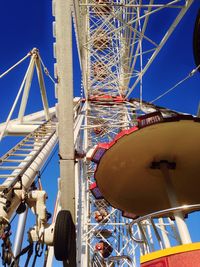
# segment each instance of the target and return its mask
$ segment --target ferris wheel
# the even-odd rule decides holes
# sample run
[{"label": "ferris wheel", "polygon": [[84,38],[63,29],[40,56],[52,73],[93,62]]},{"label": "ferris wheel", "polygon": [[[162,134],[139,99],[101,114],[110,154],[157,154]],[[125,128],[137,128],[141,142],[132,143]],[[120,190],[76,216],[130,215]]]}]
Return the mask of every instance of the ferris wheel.
[{"label": "ferris wheel", "polygon": [[[42,266],[56,266],[54,257],[65,266],[95,267],[128,266],[136,267],[165,266],[179,267],[184,259],[186,266],[198,266],[200,254],[200,243],[193,243],[185,220],[189,213],[199,211],[199,148],[200,120],[199,115],[195,116],[158,106],[144,99],[143,78],[159,53],[194,2],[193,0],[79,0],[71,1],[53,0],[52,9],[55,19],[53,23],[55,67],[54,79],[49,73],[36,47],[23,58],[0,76],[4,76],[25,60],[30,59],[29,65],[15,100],[6,121],[0,125],[0,139],[10,135],[26,136],[21,141],[1,157],[0,174],[1,182],[0,213],[2,248],[2,259],[4,266],[19,266],[22,255],[27,254],[25,266],[31,266],[30,259],[34,247],[35,255],[32,266],[37,266],[36,259],[46,244],[46,251]],[[54,152],[58,145],[60,175],[56,203],[52,221],[46,207],[46,192],[42,187],[39,173]],[[44,110],[29,115],[25,113],[29,93],[33,77],[36,68]],[[82,76],[82,85],[80,97],[73,96],[72,42],[72,26],[75,30],[76,41]],[[194,32],[194,55],[196,65],[187,77],[175,85],[171,90],[198,72],[200,63],[200,14],[198,12]],[[58,103],[53,108],[49,108],[43,74],[48,76],[55,85],[55,94]],[[35,221],[28,233],[29,246],[22,250],[28,208],[33,210]],[[11,221],[16,212],[20,218],[12,246],[11,233]],[[20,105],[17,119],[12,119],[13,112],[20,101]],[[133,95],[137,89],[137,98]]]}]

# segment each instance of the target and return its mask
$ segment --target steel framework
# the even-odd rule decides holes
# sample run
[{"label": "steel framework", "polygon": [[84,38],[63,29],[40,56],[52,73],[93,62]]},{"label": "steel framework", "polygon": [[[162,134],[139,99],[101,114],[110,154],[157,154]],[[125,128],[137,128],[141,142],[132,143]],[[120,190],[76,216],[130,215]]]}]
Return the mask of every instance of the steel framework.
[{"label": "steel framework", "polygon": [[[8,135],[27,135],[23,140],[1,158],[0,177],[6,180],[0,185],[1,197],[0,209],[1,225],[1,234],[5,234],[10,219],[19,205],[26,203],[29,208],[33,208],[37,219],[34,231],[30,233],[32,242],[42,242],[49,245],[46,266],[52,266],[53,256],[53,241],[50,229],[54,229],[56,215],[60,209],[69,210],[76,225],[77,241],[77,266],[139,266],[139,256],[157,249],[170,247],[174,243],[180,244],[191,242],[189,234],[184,238],[176,228],[174,221],[169,218],[162,218],[156,219],[152,216],[143,219],[132,223],[131,214],[127,215],[111,206],[101,195],[95,195],[92,190],[95,186],[94,174],[97,164],[91,159],[94,148],[99,144],[111,142],[121,132],[137,125],[137,116],[160,110],[164,117],[171,117],[176,112],[147,103],[143,99],[143,77],[148,69],[175,29],[178,24],[192,4],[194,0],[166,0],[162,1],[150,0],[52,0],[54,17],[53,30],[55,39],[54,48],[54,54],[56,59],[55,70],[55,90],[58,104],[54,107],[49,109],[44,83],[41,58],[37,49],[33,49],[23,60],[30,56],[30,63],[15,101],[6,121],[0,125],[0,139]],[[45,192],[34,188],[33,183],[39,171],[50,154],[59,140],[60,173],[58,194],[54,218],[51,224],[47,223],[45,208]],[[72,16],[75,31],[81,69],[84,98],[73,98],[72,43]],[[36,67],[44,110],[30,115],[25,116],[25,111],[35,66]],[[26,210],[20,217],[14,252],[15,257],[20,253],[26,217]],[[17,120],[10,120],[22,92],[23,93]],[[129,99],[135,88],[139,88],[139,98]],[[107,249],[107,254],[103,253],[99,247],[102,243]],[[162,27],[150,28],[159,21]],[[73,265],[64,260],[64,267]],[[163,21],[168,17],[172,19],[162,25]],[[178,228],[186,227],[183,220]],[[10,248],[5,247],[6,252],[10,252]],[[4,254],[4,262],[9,265]],[[175,241],[170,240],[171,235]]]},{"label": "steel framework", "polygon": [[[192,1],[125,1],[99,1],[74,1],[74,19],[81,66],[86,105],[84,126],[82,127],[83,143],[83,150],[89,151],[100,143],[109,143],[120,131],[133,127],[136,123],[136,119],[139,114],[145,114],[157,109],[143,102],[143,87],[142,80],[143,76],[158,54],[192,3]],[[81,190],[82,208],[80,212],[82,219],[78,224],[78,228],[81,245],[79,254],[80,266],[138,266],[138,251],[144,253],[150,249],[131,239],[127,229],[130,219],[123,217],[122,212],[113,208],[104,200],[97,200],[88,190],[94,182],[94,175],[96,164],[90,161],[90,154],[88,160],[81,162],[81,173],[82,185]],[[166,18],[172,11],[173,19],[162,30],[162,34],[158,37],[151,29],[151,24],[158,15],[158,19]],[[113,249],[111,255],[103,258],[97,247],[100,241],[104,241]],[[155,246],[150,224],[135,229],[134,235],[140,235],[142,231],[146,231],[150,239],[150,247]],[[163,229],[162,234],[166,247],[169,242],[165,229],[167,223],[160,219],[158,227]],[[129,103],[128,98],[136,87],[139,87],[139,99]],[[102,220],[97,220],[96,214],[101,213],[103,208],[106,213]],[[172,228],[174,223],[170,221]]]}]

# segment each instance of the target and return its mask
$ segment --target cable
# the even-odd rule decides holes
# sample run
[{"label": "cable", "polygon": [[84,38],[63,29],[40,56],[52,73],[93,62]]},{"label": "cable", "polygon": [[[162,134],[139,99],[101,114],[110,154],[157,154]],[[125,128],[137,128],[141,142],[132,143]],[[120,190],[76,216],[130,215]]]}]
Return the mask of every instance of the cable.
[{"label": "cable", "polygon": [[27,55],[20,60],[7,70],[3,73],[0,75],[0,79],[1,78],[7,74],[17,66],[21,63],[27,58],[33,54],[31,53],[30,51]]},{"label": "cable", "polygon": [[43,168],[41,172],[42,175],[48,166],[50,162],[54,156],[56,152],[57,150],[58,152],[58,144],[57,144],[53,151],[52,155],[51,156],[46,163]]},{"label": "cable", "polygon": [[42,59],[40,55],[39,54],[39,58],[41,63],[43,67],[44,72],[50,79],[54,84],[58,84],[56,82],[50,74]]},{"label": "cable", "polygon": [[159,96],[153,100],[149,102],[151,104],[158,100],[162,97],[166,95],[168,93],[175,89],[177,86],[181,84],[185,81],[190,78],[196,73],[200,66],[200,64],[198,67],[194,69],[183,79],[176,84],[171,88]]},{"label": "cable", "polygon": [[17,215],[17,213],[15,213],[15,214],[11,220],[10,223],[11,225],[12,223],[13,222]]},{"label": "cable", "polygon": [[58,150],[58,144],[57,144],[54,149],[51,156],[45,164],[41,171],[42,172],[39,172],[37,180],[35,180],[35,183],[37,183],[39,178],[41,178],[41,176],[44,172],[48,166],[50,162],[55,155],[55,154]]},{"label": "cable", "polygon": [[[15,109],[21,94],[22,94],[22,93],[24,86],[25,83],[29,72],[31,68],[33,60],[33,56],[30,61],[29,65],[27,69],[24,77],[18,92],[12,107],[8,116],[6,120],[5,125],[2,131],[1,132],[0,137],[0,141],[1,141],[5,133],[5,131],[6,131],[10,120]],[[25,57],[26,58],[28,55]]]}]

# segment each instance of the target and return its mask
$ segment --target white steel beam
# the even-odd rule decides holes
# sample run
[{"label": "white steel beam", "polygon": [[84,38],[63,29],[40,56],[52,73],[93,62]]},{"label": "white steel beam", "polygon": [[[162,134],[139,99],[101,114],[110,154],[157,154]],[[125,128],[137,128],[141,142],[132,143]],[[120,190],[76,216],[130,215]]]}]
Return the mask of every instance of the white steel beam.
[{"label": "white steel beam", "polygon": [[73,3],[73,12],[74,26],[76,37],[76,41],[79,58],[80,66],[82,69],[81,55],[80,50],[81,45],[82,47],[82,40],[81,36],[82,30],[82,22],[81,18],[82,18],[79,5],[79,0],[74,0]]},{"label": "white steel beam", "polygon": [[4,72],[0,75],[0,79],[6,75],[20,64],[24,61],[30,56],[31,56],[32,53],[30,51],[29,53],[16,63],[11,67]]},{"label": "white steel beam", "polygon": [[132,92],[137,85],[140,81],[142,78],[142,77],[146,72],[158,54],[169,38],[175,29],[176,27],[183,17],[192,4],[194,0],[188,0],[185,5],[179,13],[178,15],[170,27],[165,35],[162,39],[159,45],[156,49],[154,53],[152,55],[148,62],[145,66],[142,72],[138,77],[132,86],[129,90],[129,91],[126,96],[127,97],[129,97]]},{"label": "white steel beam", "polygon": [[[46,111],[42,110],[25,116],[23,116],[23,122],[21,122],[20,118],[14,119],[9,121],[9,122],[4,133],[5,136],[25,135],[33,131],[46,120],[45,112]],[[76,96],[73,100],[73,105],[74,113],[75,115],[78,111],[80,103],[80,98]],[[51,118],[56,114],[56,107],[52,107],[48,109],[50,119]],[[5,126],[6,123],[0,123],[0,133],[4,130]],[[76,133],[75,138],[78,137]],[[79,117],[83,118],[80,114]]]},{"label": "white steel beam", "polygon": [[[38,124],[32,125],[14,124],[10,124],[7,128],[6,133],[5,131],[4,135],[9,136],[23,136],[28,134],[29,133],[34,131],[38,126]],[[1,129],[4,127],[0,127],[0,131],[1,133]]]},{"label": "white steel beam", "polygon": [[[43,109],[42,111],[41,111],[27,115],[23,117],[23,123],[20,122],[20,119],[18,119],[10,120],[8,124],[4,133],[5,136],[13,135],[11,136],[20,135],[25,135],[33,131],[42,123],[44,123],[45,117],[45,113]],[[49,109],[50,118],[51,117],[55,115],[55,107],[53,107]],[[4,132],[5,124],[5,123],[1,123],[0,126],[0,134],[3,130]]]},{"label": "white steel beam", "polygon": [[[18,223],[15,239],[14,247],[13,249],[13,253],[14,257],[18,256],[21,251],[24,235],[24,234],[26,223],[27,216],[28,212],[28,208],[26,204],[26,208],[24,212],[20,214],[19,213]],[[19,262],[19,258],[18,261],[16,262]]]},{"label": "white steel beam", "polygon": [[50,118],[49,115],[49,109],[48,102],[47,98],[45,85],[43,76],[42,72],[41,65],[39,58],[39,57],[38,55],[35,59],[36,68],[38,77],[38,81],[40,86],[40,89],[42,100],[43,105],[45,113],[46,120],[48,120]]},{"label": "white steel beam", "polygon": [[58,86],[58,133],[60,153],[60,193],[61,191],[60,200],[61,208],[65,209],[70,211],[75,222],[75,199],[74,201],[75,193],[74,168],[74,149],[73,116],[73,81],[72,54],[72,0],[57,0],[55,3],[56,37],[56,52],[57,64]]},{"label": "white steel beam", "polygon": [[23,80],[20,87],[14,102],[12,107],[9,113],[6,121],[5,124],[4,128],[0,134],[0,141],[1,141],[6,131],[11,118],[15,109],[21,94],[23,90],[26,79],[29,72],[29,70],[33,60],[34,60],[32,57],[28,67]]},{"label": "white steel beam", "polygon": [[[32,81],[34,70],[35,63],[34,60],[31,60],[29,71],[27,75],[26,81],[25,84],[22,98],[20,107],[18,115],[18,119],[22,122],[23,121],[23,117],[25,113],[26,105],[27,105],[28,97]],[[36,55],[35,54],[31,54],[33,55],[30,57],[34,59]]]},{"label": "white steel beam", "polygon": [[[42,167],[45,163],[56,144],[58,139],[56,134],[54,134],[45,146],[38,155],[30,166],[21,177],[22,187],[24,192],[28,190],[32,184],[38,172]],[[5,199],[2,196],[0,199],[0,216],[1,218],[5,218],[6,220],[10,220],[10,219],[18,206],[21,202],[20,192],[19,188],[21,188],[20,186],[20,182],[18,182],[14,187],[19,189],[12,192],[14,192],[12,199],[11,205],[8,212],[5,211],[4,206]],[[13,182],[12,178],[8,178],[2,183],[2,187],[6,187],[5,188],[9,187],[12,182]]]}]

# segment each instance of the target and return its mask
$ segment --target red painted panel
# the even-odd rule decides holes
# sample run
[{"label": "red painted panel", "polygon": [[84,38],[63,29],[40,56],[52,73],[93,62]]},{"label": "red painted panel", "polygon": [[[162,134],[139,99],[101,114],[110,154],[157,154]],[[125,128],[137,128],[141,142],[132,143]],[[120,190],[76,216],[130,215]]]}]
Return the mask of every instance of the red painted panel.
[{"label": "red painted panel", "polygon": [[196,251],[191,251],[183,253],[179,253],[179,254],[172,255],[168,257],[169,267],[200,267],[200,251],[198,250],[194,250]]},{"label": "red painted panel", "polygon": [[166,267],[170,266],[168,264],[167,257],[163,257],[163,258],[155,260],[154,260],[141,264],[141,267]]},{"label": "red painted panel", "polygon": [[200,250],[194,250],[196,251],[192,251],[181,253],[179,253],[158,259],[154,260],[141,264],[141,267],[200,267]]}]

